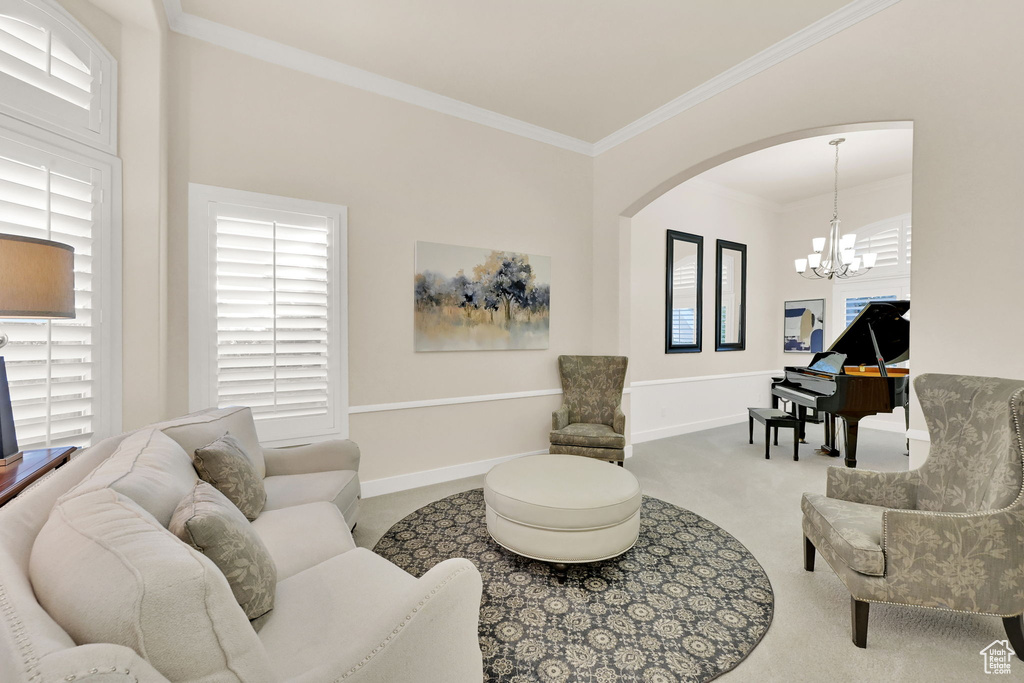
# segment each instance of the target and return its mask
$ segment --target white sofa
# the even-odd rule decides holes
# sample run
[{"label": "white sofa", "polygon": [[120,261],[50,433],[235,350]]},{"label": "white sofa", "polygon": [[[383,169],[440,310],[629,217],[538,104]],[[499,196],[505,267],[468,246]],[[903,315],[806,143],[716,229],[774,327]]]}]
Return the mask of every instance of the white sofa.
[{"label": "white sofa", "polygon": [[[282,449],[260,448],[249,409],[209,410],[106,440],[82,452],[0,510],[0,681],[7,683],[173,681],[216,683],[223,681],[467,682],[483,680],[477,628],[481,589],[480,575],[467,559],[447,560],[417,579],[368,550],[356,547],[349,530],[359,515],[358,448],[349,441]],[[196,481],[187,453],[228,432],[239,440],[265,477],[266,505],[252,526],[276,562],[278,578],[274,607],[257,633],[237,604],[223,575],[210,560],[173,536],[165,527],[177,498]]]}]

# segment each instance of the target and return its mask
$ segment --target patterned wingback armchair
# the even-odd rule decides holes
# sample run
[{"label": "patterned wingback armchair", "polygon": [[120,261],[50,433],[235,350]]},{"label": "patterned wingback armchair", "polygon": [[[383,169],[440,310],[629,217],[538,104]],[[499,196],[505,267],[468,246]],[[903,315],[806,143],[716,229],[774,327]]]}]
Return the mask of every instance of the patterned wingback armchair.
[{"label": "patterned wingback armchair", "polygon": [[576,356],[562,355],[557,358],[563,391],[563,404],[552,416],[552,430],[550,434],[550,453],[571,454],[607,460],[623,465],[625,444],[625,416],[621,408],[621,403],[628,358],[619,356]]},{"label": "patterned wingback armchair", "polygon": [[806,570],[813,571],[816,548],[851,592],[854,644],[866,648],[868,608],[872,601],[1000,616],[1016,656],[1024,660],[1024,495],[1024,444],[1021,431],[1024,423],[1024,381],[970,376],[927,374],[916,379],[915,388],[927,422],[931,442],[929,456],[920,468],[905,472],[873,472],[833,467],[828,470],[826,495],[804,493],[802,502]]}]

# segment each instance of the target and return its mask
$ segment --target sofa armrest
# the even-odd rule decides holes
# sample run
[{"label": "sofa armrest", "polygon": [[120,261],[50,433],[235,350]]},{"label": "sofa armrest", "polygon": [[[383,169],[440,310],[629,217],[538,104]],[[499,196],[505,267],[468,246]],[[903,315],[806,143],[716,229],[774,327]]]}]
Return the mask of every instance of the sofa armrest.
[{"label": "sofa armrest", "polygon": [[830,498],[871,505],[906,510],[914,509],[917,501],[918,474],[916,470],[897,472],[880,472],[833,466],[828,468],[826,494]]},{"label": "sofa armrest", "polygon": [[301,446],[263,449],[267,476],[298,474],[339,470],[351,470],[358,471],[360,459],[359,446],[350,440],[331,440]]},{"label": "sofa armrest", "polygon": [[563,404],[560,408],[552,413],[552,430],[558,430],[566,428],[569,423],[569,407]]},{"label": "sofa armrest", "polygon": [[[324,662],[288,680],[292,683],[318,683],[327,680],[349,683],[367,683],[385,681],[427,683],[482,683],[483,668],[478,629],[482,584],[480,574],[469,560],[457,558],[439,563],[414,582],[410,582],[388,597],[387,604],[378,604],[376,610],[368,614],[361,631],[354,639],[359,640],[359,648],[346,654],[346,662]],[[357,548],[353,553],[367,552]]]},{"label": "sofa armrest", "polygon": [[621,407],[622,406],[616,406],[613,418],[613,431],[618,434],[623,435],[625,434],[625,425],[626,417]]},{"label": "sofa armrest", "polygon": [[891,600],[930,607],[1002,615],[1014,615],[1024,612],[1024,565],[1021,560],[1020,539],[1024,533],[1024,508],[1016,507],[984,513],[940,513],[906,510],[886,510],[883,516],[883,533],[882,546],[886,562],[886,576]]}]

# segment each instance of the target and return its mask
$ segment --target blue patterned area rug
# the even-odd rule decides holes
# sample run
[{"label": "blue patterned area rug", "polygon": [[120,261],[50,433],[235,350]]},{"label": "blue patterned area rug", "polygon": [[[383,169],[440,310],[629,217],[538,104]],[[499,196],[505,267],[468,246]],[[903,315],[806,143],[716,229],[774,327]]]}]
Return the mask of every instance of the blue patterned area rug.
[{"label": "blue patterned area rug", "polygon": [[444,559],[463,556],[474,563],[484,578],[479,629],[486,681],[497,683],[601,683],[709,681],[734,668],[754,649],[768,629],[773,616],[773,591],[763,568],[744,546],[717,525],[689,511],[652,497],[644,496],[639,539],[634,548],[619,557],[596,563],[570,566],[565,584],[559,584],[550,565],[516,555],[495,543],[487,532],[482,488],[434,501],[392,526],[373,550],[417,577]]}]

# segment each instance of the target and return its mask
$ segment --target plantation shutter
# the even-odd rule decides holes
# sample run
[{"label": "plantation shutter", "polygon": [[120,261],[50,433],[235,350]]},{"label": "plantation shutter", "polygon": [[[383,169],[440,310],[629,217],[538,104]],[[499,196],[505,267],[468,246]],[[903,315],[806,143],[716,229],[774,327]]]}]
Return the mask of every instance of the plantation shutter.
[{"label": "plantation shutter", "polygon": [[87,112],[92,107],[92,87],[93,77],[90,66],[78,56],[58,37],[48,30],[16,17],[0,14],[0,71],[24,83],[55,96]]},{"label": "plantation shutter", "polygon": [[0,320],[0,328],[10,336],[10,343],[0,351],[6,362],[19,445],[24,449],[63,445],[88,446],[94,433],[98,370],[97,360],[94,356],[98,337],[97,294],[94,290],[94,251],[100,192],[100,171],[41,149],[0,137],[0,232],[62,242],[74,247],[76,319],[69,320]]},{"label": "plantation shutter", "polygon": [[250,405],[257,421],[273,418],[311,418],[320,423],[331,415],[332,391],[330,379],[329,329],[332,221],[325,217],[217,203],[215,207],[216,312],[216,405]]},{"label": "plantation shutter", "polygon": [[866,237],[859,238],[856,242],[855,248],[857,256],[862,256],[867,253],[873,253],[878,254],[875,267],[896,266],[900,264],[900,227],[893,227]]}]

